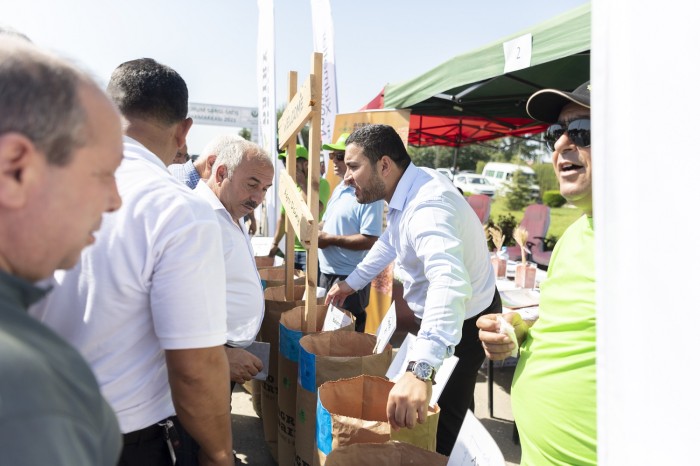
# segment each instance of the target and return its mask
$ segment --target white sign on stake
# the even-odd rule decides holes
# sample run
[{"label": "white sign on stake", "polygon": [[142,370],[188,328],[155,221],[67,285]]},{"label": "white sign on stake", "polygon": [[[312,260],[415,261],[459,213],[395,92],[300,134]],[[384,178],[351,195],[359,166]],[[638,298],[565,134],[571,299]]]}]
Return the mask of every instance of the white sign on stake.
[{"label": "white sign on stake", "polygon": [[377,330],[376,337],[377,335],[377,341],[374,348],[373,353],[378,354],[383,352],[397,327],[397,319],[395,305],[393,301],[390,307]]}]

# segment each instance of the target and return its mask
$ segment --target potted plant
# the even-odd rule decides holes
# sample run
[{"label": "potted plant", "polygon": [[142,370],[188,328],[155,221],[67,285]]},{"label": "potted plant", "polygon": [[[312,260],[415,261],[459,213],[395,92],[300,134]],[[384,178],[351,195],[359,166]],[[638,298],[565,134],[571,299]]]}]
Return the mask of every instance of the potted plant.
[{"label": "potted plant", "polygon": [[503,243],[505,242],[505,238],[500,227],[497,226],[493,227],[489,227],[487,231],[487,242],[490,235],[495,247],[494,253],[491,257],[491,262],[496,278],[498,279],[506,277],[507,253],[503,255]]},{"label": "potted plant", "polygon": [[513,237],[521,249],[521,263],[517,264],[516,268],[515,281],[516,286],[523,288],[534,288],[536,273],[536,266],[533,264],[528,264],[526,253],[530,253],[527,247],[527,242],[528,234],[527,230],[521,227],[517,227],[513,233]]}]

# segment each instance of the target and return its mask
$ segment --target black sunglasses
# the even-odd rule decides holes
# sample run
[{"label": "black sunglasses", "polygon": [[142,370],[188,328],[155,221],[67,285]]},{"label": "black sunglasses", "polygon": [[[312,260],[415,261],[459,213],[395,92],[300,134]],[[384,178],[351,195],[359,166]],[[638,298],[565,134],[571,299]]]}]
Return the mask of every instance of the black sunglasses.
[{"label": "black sunglasses", "polygon": [[590,147],[591,143],[591,131],[590,118],[579,118],[566,123],[556,123],[549,126],[544,135],[544,140],[548,148],[553,151],[555,144],[564,133],[567,133],[570,140],[578,147]]},{"label": "black sunglasses", "polygon": [[342,151],[337,151],[335,152],[331,152],[329,155],[331,160],[334,160],[339,162],[343,162],[345,153]]}]

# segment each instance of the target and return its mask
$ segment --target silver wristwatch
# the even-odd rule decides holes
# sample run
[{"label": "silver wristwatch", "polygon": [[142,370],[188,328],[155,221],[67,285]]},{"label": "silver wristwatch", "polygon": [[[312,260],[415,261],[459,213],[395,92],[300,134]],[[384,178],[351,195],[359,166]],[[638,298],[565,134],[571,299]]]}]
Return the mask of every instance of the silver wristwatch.
[{"label": "silver wristwatch", "polygon": [[431,381],[434,385],[435,379],[434,381],[436,370],[428,362],[424,361],[411,361],[408,363],[407,372],[413,373],[419,380],[426,381]]}]

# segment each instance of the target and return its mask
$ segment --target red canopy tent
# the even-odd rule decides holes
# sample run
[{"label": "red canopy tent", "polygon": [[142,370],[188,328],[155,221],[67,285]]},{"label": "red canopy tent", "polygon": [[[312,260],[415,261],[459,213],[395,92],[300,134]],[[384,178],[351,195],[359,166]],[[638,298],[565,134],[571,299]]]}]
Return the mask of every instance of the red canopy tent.
[{"label": "red canopy tent", "polygon": [[[545,130],[547,126],[526,118],[516,118],[504,117],[496,119],[471,116],[439,116],[412,114],[410,118],[409,128],[408,143],[414,146],[441,146],[458,147],[477,142],[490,140],[508,136],[517,136],[540,133]],[[384,105],[384,90],[359,110],[361,111],[383,109]]]}]

